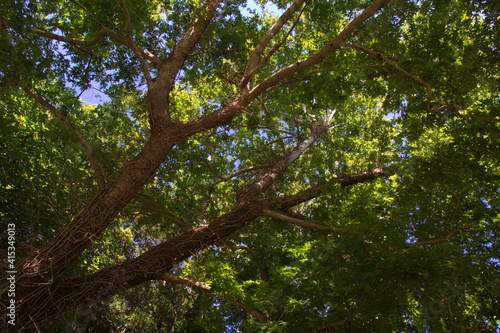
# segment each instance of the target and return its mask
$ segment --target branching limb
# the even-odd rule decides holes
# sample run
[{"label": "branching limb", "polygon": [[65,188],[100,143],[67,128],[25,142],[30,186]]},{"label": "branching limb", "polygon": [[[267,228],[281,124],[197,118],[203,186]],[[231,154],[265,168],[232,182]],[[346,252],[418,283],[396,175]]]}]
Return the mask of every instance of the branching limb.
[{"label": "branching limb", "polygon": [[193,24],[187,29],[179,43],[174,48],[158,76],[158,80],[169,87],[173,85],[174,80],[179,70],[193,50],[195,46],[205,31],[213,17],[214,14],[220,3],[220,0],[207,0],[204,7],[200,9],[201,14],[193,20]]},{"label": "branching limb", "polygon": [[[167,127],[171,127],[172,123],[169,111],[169,95],[174,86],[175,79],[186,60],[206,30],[215,13],[220,3],[220,0],[207,0],[204,6],[200,9],[200,13],[193,21],[192,25],[188,28],[179,42],[175,47],[166,61],[161,64],[157,76],[148,89],[149,119],[150,125],[153,133],[160,131]],[[195,133],[186,133],[186,137]]]},{"label": "branching limb", "polygon": [[309,188],[293,195],[283,197],[278,201],[280,202],[279,209],[284,210],[288,209],[313,199],[323,194],[325,189],[333,185],[337,184],[341,187],[344,187],[372,180],[380,177],[391,176],[394,172],[394,167],[377,167],[372,169],[332,179]]},{"label": "branching limb", "polygon": [[391,0],[374,0],[368,7],[346,25],[338,35],[332,39],[316,53],[305,59],[278,70],[251,90],[250,94],[258,96],[265,92],[273,89],[285,78],[297,72],[308,68],[321,62],[329,55],[336,50],[340,48],[345,41],[361,24],[374,15],[387,4]]},{"label": "branching limb", "polygon": [[238,200],[253,200],[260,194],[267,190],[272,185],[279,175],[283,172],[311,146],[319,137],[322,133],[326,132],[329,128],[328,124],[324,123],[325,124],[320,124],[313,128],[311,135],[298,146],[289,153],[285,155],[275,163],[262,175],[258,179],[258,180],[241,188],[238,192]]},{"label": "branching limb", "polygon": [[92,39],[83,39],[64,36],[59,35],[46,31],[36,28],[30,28],[31,32],[39,36],[51,39],[60,41],[74,45],[83,46],[92,46],[98,44],[107,34],[108,29],[102,27]]},{"label": "branching limb", "polygon": [[[184,133],[187,136],[212,128],[226,124],[239,114],[243,112],[248,105],[259,96],[276,88],[281,85],[286,78],[302,70],[307,69],[321,62],[330,54],[341,47],[342,43],[364,22],[375,14],[391,0],[374,0],[372,4],[368,7],[348,24],[336,37],[331,40],[320,50],[311,56],[302,61],[300,61],[280,69],[249,91],[246,85],[241,85],[238,93],[234,96],[233,100],[224,107],[218,110],[186,123],[184,127]],[[259,52],[257,59],[260,58]],[[251,68],[253,66],[246,66]],[[273,33],[269,33],[273,36]],[[266,42],[264,46],[269,42]]]},{"label": "branching limb", "polygon": [[134,41],[130,31],[131,23],[130,13],[127,7],[121,2],[122,11],[123,9],[125,17],[124,28],[125,38],[127,38],[129,42],[129,46],[136,56],[140,64],[141,69],[145,77],[148,86],[152,85],[152,79],[151,75],[149,71],[148,64],[146,63],[144,55],[141,52],[141,50]]},{"label": "branching limb", "polygon": [[124,36],[108,28],[89,10],[82,4],[75,0],[70,0],[86,13],[94,22],[100,26],[100,29],[92,39],[83,39],[64,36],[59,35],[36,28],[30,28],[31,32],[39,36],[64,42],[72,45],[87,53],[92,53],[79,47],[80,46],[92,46],[97,44],[105,37],[109,37],[132,50],[136,55],[141,64],[141,68],[145,74],[150,72],[144,72],[147,66],[144,61],[144,59],[148,60],[156,67],[160,65],[160,60],[150,52],[137,46],[130,36],[130,16],[128,10],[122,5],[125,15],[124,31],[126,35]]},{"label": "branching limb", "polygon": [[74,125],[67,117],[60,113],[58,109],[31,89],[27,86],[23,86],[22,89],[32,98],[38,103],[43,106],[47,109],[55,116],[63,122],[64,124],[76,138],[82,147],[94,171],[98,185],[100,190],[104,190],[106,182],[104,174],[99,164],[95,155],[87,141],[81,135]]},{"label": "branching limb", "polygon": [[[307,0],[295,0],[290,6],[262,37],[259,41],[250,55],[245,71],[244,76],[240,85],[244,86],[249,83],[256,73],[278,49],[282,46],[284,41],[274,46],[269,53],[265,56],[263,60],[260,59],[265,49],[271,41],[282,28],[290,19],[293,15],[303,4]],[[292,31],[290,30],[288,34]],[[292,28],[295,26],[295,23]]]},{"label": "branching limb", "polygon": [[[213,244],[217,244],[232,234],[248,226],[253,220],[262,215],[262,210],[271,207],[290,208],[305,201],[321,194],[322,186],[303,191],[297,195],[280,198],[263,199],[259,201],[242,202],[237,204],[229,211],[205,225],[193,228],[154,247],[138,257],[125,261],[117,266],[103,269],[93,274],[77,278],[56,281],[33,286],[29,293],[24,292],[23,303],[19,305],[19,314],[31,314],[34,320],[49,319],[53,316],[58,316],[86,303],[105,299],[148,280],[163,279],[165,273],[169,272],[175,265]],[[374,179],[383,175],[387,175],[389,171],[378,168],[364,172],[332,180],[331,183],[338,183],[342,186],[347,186]],[[43,313],[34,313],[28,304],[42,304]],[[31,321],[20,315],[19,322]],[[45,303],[49,297],[59,302]],[[251,309],[245,310],[250,313]]]},{"label": "branching limb", "polygon": [[205,212],[208,208],[211,198],[214,192],[217,185],[224,182],[228,181],[242,174],[253,171],[267,168],[269,165],[267,164],[265,165],[261,165],[248,167],[237,171],[230,174],[221,178],[211,185],[208,191],[207,192],[206,198],[204,201],[204,203],[202,211]]},{"label": "branching limb", "polygon": [[117,41],[132,50],[136,56],[140,64],[141,69],[149,86],[152,80],[147,63],[146,65],[145,59],[149,59],[153,64],[159,64],[159,60],[147,51],[140,48],[138,46],[134,41],[130,33],[131,22],[130,19],[130,14],[127,8],[121,2],[121,6],[124,12],[125,18],[124,27],[124,31],[125,35],[123,36],[113,30],[108,28],[90,11],[83,5],[79,2],[75,0],[70,0],[75,4],[83,10],[94,22],[100,26],[105,35]]}]

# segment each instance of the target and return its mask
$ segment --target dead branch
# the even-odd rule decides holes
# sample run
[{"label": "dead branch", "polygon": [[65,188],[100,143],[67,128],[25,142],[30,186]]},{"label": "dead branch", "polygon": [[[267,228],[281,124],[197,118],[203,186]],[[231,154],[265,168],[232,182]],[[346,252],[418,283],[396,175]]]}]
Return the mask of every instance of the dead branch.
[{"label": "dead branch", "polygon": [[229,103],[224,107],[213,112],[190,121],[184,125],[185,131],[185,135],[188,136],[212,128],[226,124],[239,114],[243,112],[248,105],[259,96],[276,88],[281,84],[283,80],[299,71],[309,68],[321,62],[330,54],[341,47],[341,45],[361,24],[374,15],[391,0],[375,0],[346,26],[338,35],[331,40],[316,53],[302,61],[298,61],[292,64],[278,70],[249,91],[246,85],[240,85],[239,91]]}]

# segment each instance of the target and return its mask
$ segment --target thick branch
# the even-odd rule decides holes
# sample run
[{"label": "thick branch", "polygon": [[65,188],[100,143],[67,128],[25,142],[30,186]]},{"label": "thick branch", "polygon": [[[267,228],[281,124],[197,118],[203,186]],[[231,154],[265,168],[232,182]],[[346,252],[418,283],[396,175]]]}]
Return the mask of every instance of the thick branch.
[{"label": "thick branch", "polygon": [[329,187],[336,184],[340,185],[340,187],[344,187],[376,179],[377,178],[392,175],[394,172],[394,167],[377,167],[369,170],[353,174],[332,179],[328,181],[309,188],[296,194],[284,197],[279,200],[280,205],[275,206],[281,210],[286,210],[315,198],[323,194],[323,191]]},{"label": "thick branch", "polygon": [[148,51],[137,46],[129,34],[130,24],[130,16],[128,10],[122,5],[125,15],[125,21],[124,25],[125,29],[125,36],[123,36],[113,30],[106,27],[102,22],[98,20],[96,16],[82,4],[75,0],[70,0],[86,13],[96,24],[100,26],[100,29],[93,39],[89,40],[75,38],[62,36],[48,32],[35,28],[30,29],[32,32],[40,36],[65,42],[76,46],[81,45],[86,45],[90,46],[95,45],[101,41],[106,36],[111,38],[132,50],[136,55],[140,63],[142,69],[148,81],[151,79],[147,66],[143,60],[146,59],[156,66],[160,65],[160,62],[158,58]]},{"label": "thick branch", "polygon": [[58,109],[46,100],[41,97],[28,87],[23,85],[22,89],[31,97],[38,103],[43,106],[47,109],[55,116],[61,120],[64,124],[76,138],[82,147],[94,171],[98,185],[101,190],[105,188],[105,179],[104,174],[100,166],[94,153],[87,142],[78,131],[74,125],[67,117],[60,113]]},{"label": "thick branch", "polygon": [[165,80],[170,85],[172,85],[176,75],[179,70],[193,50],[195,46],[205,31],[221,1],[219,0],[208,0],[203,8],[200,9],[200,15],[193,20],[193,23],[187,30],[180,41],[173,50],[170,56],[167,60],[158,76],[158,80]]},{"label": "thick branch", "polygon": [[[18,295],[23,301],[19,308],[20,313],[31,313],[31,318],[19,318],[20,322],[47,319],[88,303],[104,299],[146,281],[154,279],[163,279],[165,273],[169,272],[172,267],[210,245],[220,242],[236,231],[241,230],[262,214],[263,209],[272,205],[279,205],[279,199],[265,199],[257,202],[254,195],[260,194],[273,183],[274,179],[305,151],[321,133],[328,129],[327,124],[322,124],[313,129],[313,134],[299,146],[281,158],[253,183],[243,187],[250,196],[242,200],[228,212],[208,224],[191,229],[155,247],[136,258],[126,261],[120,265],[102,270],[90,276],[63,281],[52,282],[99,234],[112,220],[114,216],[130,199],[134,195],[134,191],[125,191],[118,181],[120,177],[104,191],[99,194],[94,201],[97,205],[91,205],[78,216],[68,227],[64,229],[37,255],[28,261],[30,266],[25,267],[25,278],[20,274],[18,279],[20,288]],[[158,152],[158,145],[166,146],[165,142],[150,141],[136,159],[122,171],[122,173],[139,172],[144,177],[141,167],[135,163],[151,162],[150,158],[142,159],[140,155],[148,156],[147,150]],[[350,183],[369,180],[362,177],[351,177]],[[43,309],[37,316],[31,307]],[[158,164],[164,159],[160,156],[156,156]],[[127,181],[134,181],[133,176],[127,176]],[[118,209],[108,210],[114,205],[119,205]],[[118,196],[125,198],[115,202]],[[319,195],[317,190],[313,195]],[[49,298],[55,301],[49,303]]]},{"label": "thick branch", "polygon": [[220,3],[220,0],[208,0],[205,5],[200,10],[200,15],[193,20],[193,23],[187,30],[180,41],[172,51],[169,58],[159,67],[159,71],[157,77],[148,88],[149,118],[150,124],[153,132],[157,130],[170,125],[171,121],[168,109],[169,103],[169,95],[173,88],[175,79],[187,58],[192,52],[195,46],[206,30],[214,14]]},{"label": "thick branch", "polygon": [[[177,142],[187,137],[181,133],[179,128],[174,126],[167,126],[155,132],[153,131],[150,139],[143,147],[140,153],[121,169],[114,181],[96,195],[94,199],[75,217],[73,221],[62,229],[52,240],[36,253],[30,256],[18,269],[17,281],[21,287],[19,291],[19,296],[26,296],[31,294],[30,290],[39,284],[49,284],[75,261],[82,252],[110,225],[115,217],[125,206],[142,188],[149,180]],[[163,90],[153,91],[153,96],[163,101],[162,94],[169,93]],[[159,105],[159,112],[169,106]],[[199,26],[195,26],[195,32],[199,30]],[[211,7],[212,12],[216,9]]]},{"label": "thick branch", "polygon": [[[250,81],[257,71],[261,68],[263,64],[260,59],[265,49],[270,42],[282,28],[290,19],[293,15],[302,5],[307,0],[295,0],[290,6],[281,16],[269,29],[262,37],[255,47],[250,55],[245,72],[241,85],[245,85],[250,82]],[[274,48],[275,50],[271,53],[273,53],[278,49]]]},{"label": "thick branch", "polygon": [[103,190],[99,192],[96,196],[71,222],[58,232],[52,240],[39,250],[24,260],[17,269],[17,282],[19,287],[16,293],[19,297],[32,297],[32,289],[39,285],[49,285],[80,256],[85,249],[111,224],[116,216],[151,177],[175,144],[173,140],[177,135],[166,132],[171,135],[152,137],[144,146],[141,152],[122,168],[114,180]]},{"label": "thick branch", "polygon": [[297,62],[279,70],[266,79],[248,92],[245,86],[240,86],[240,90],[233,100],[224,107],[211,113],[191,121],[185,125],[186,127],[185,133],[190,135],[212,128],[226,124],[243,111],[257,97],[281,85],[285,78],[297,72],[315,65],[321,62],[330,54],[341,47],[342,43],[365,21],[372,16],[391,0],[376,0],[355,18],[333,39],[319,51],[305,60]]},{"label": "thick branch", "polygon": [[[303,202],[305,197],[317,196],[321,194],[321,189],[313,188],[296,195],[282,198],[265,199],[255,202],[240,203],[228,212],[206,225],[194,228],[158,245],[136,258],[124,262],[120,265],[104,269],[91,275],[47,283],[33,284],[25,290],[20,288],[19,295],[20,302],[18,309],[20,323],[36,322],[60,315],[83,305],[106,299],[114,295],[146,281],[156,279],[164,279],[166,274],[177,264],[207,247],[220,242],[235,232],[243,229],[258,217],[263,215],[263,210],[270,206],[290,207]],[[377,171],[370,170],[366,172],[356,174],[329,181],[340,183],[343,187],[374,179],[384,174],[381,170]]]},{"label": "thick branch", "polygon": [[63,280],[55,280],[48,283],[41,282],[25,286],[22,280],[15,290],[18,302],[17,310],[19,326],[28,325],[32,322],[38,323],[63,314],[82,306],[106,299],[146,281],[157,279],[162,280],[169,271],[177,264],[197,253],[211,244],[216,244],[234,232],[243,228],[256,218],[257,216],[249,206],[238,206],[207,225],[191,229],[155,247],[138,257],[124,262],[117,266],[106,268],[89,276]]},{"label": "thick branch", "polygon": [[356,17],[346,25],[340,33],[334,38],[329,41],[324,47],[314,54],[304,60],[295,62],[295,63],[288,66],[277,71],[259,84],[249,93],[252,95],[259,95],[274,88],[283,79],[297,72],[315,65],[321,62],[329,55],[336,50],[340,48],[345,41],[361,24],[374,15],[391,0],[376,0]]},{"label": "thick branch", "polygon": [[253,200],[260,194],[266,191],[272,185],[279,175],[306,151],[318,138],[323,133],[329,129],[328,123],[318,125],[312,129],[311,135],[298,146],[289,153],[285,155],[275,163],[262,175],[254,182],[241,188],[238,192],[238,200],[242,201],[249,200]]}]

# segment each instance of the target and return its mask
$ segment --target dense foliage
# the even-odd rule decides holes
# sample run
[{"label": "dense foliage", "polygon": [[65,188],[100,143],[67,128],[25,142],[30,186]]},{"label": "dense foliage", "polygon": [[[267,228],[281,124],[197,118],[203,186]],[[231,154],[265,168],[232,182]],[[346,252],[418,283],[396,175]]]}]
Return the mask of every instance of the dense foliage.
[{"label": "dense foliage", "polygon": [[[500,2],[482,0],[268,1],[164,0],[90,0],[24,1],[0,3],[0,215],[3,221],[2,257],[8,268],[8,226],[15,225],[16,325],[2,323],[4,332],[36,327],[44,332],[313,332],[321,331],[364,332],[415,331],[426,332],[494,331],[500,327],[500,94]],[[6,277],[2,277],[2,309],[10,302]]]}]

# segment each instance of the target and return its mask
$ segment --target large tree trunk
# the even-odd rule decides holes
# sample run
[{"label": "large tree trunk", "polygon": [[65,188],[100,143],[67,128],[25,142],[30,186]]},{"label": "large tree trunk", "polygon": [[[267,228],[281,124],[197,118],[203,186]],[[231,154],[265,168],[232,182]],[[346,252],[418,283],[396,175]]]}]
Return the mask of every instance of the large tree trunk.
[{"label": "large tree trunk", "polygon": [[[231,210],[206,226],[195,228],[164,243],[135,259],[86,277],[68,280],[60,279],[60,275],[74,263],[86,248],[110,226],[119,212],[136,196],[155,173],[177,143],[193,134],[228,123],[245,109],[255,98],[277,87],[282,80],[297,72],[319,63],[329,54],[339,48],[342,44],[357,27],[383,7],[390,0],[376,0],[355,18],[334,38],[316,53],[302,61],[290,65],[276,72],[251,89],[252,76],[258,71],[259,64],[249,67],[240,89],[226,106],[212,113],[186,123],[175,123],[169,117],[169,94],[173,87],[175,77],[208,25],[220,1],[210,0],[200,16],[196,19],[167,60],[159,65],[157,78],[152,79],[143,67],[148,85],[148,106],[151,131],[151,136],[138,155],[122,168],[114,180],[98,193],[88,205],[44,247],[18,265],[16,276],[16,291],[17,311],[16,330],[48,319],[97,300],[106,298],[147,280],[158,279],[174,265],[205,248],[224,239],[234,232],[243,228],[261,214],[263,208],[272,208],[267,201],[255,202],[254,197],[273,184],[277,176],[303,152],[295,150],[267,170],[259,180],[241,189],[238,204]],[[10,299],[7,295],[9,284],[5,276],[2,281],[2,306],[7,305]],[[115,36],[117,41],[134,49],[138,47],[130,40]],[[383,169],[380,173],[374,172],[365,180],[373,179],[383,174]],[[14,328],[3,321],[2,331]],[[108,37],[115,38],[111,31],[107,31]],[[263,47],[270,41],[263,38]],[[296,149],[308,148],[309,143]],[[139,58],[144,55],[143,51],[137,53]],[[311,142],[320,134],[312,132],[316,136]]]}]

